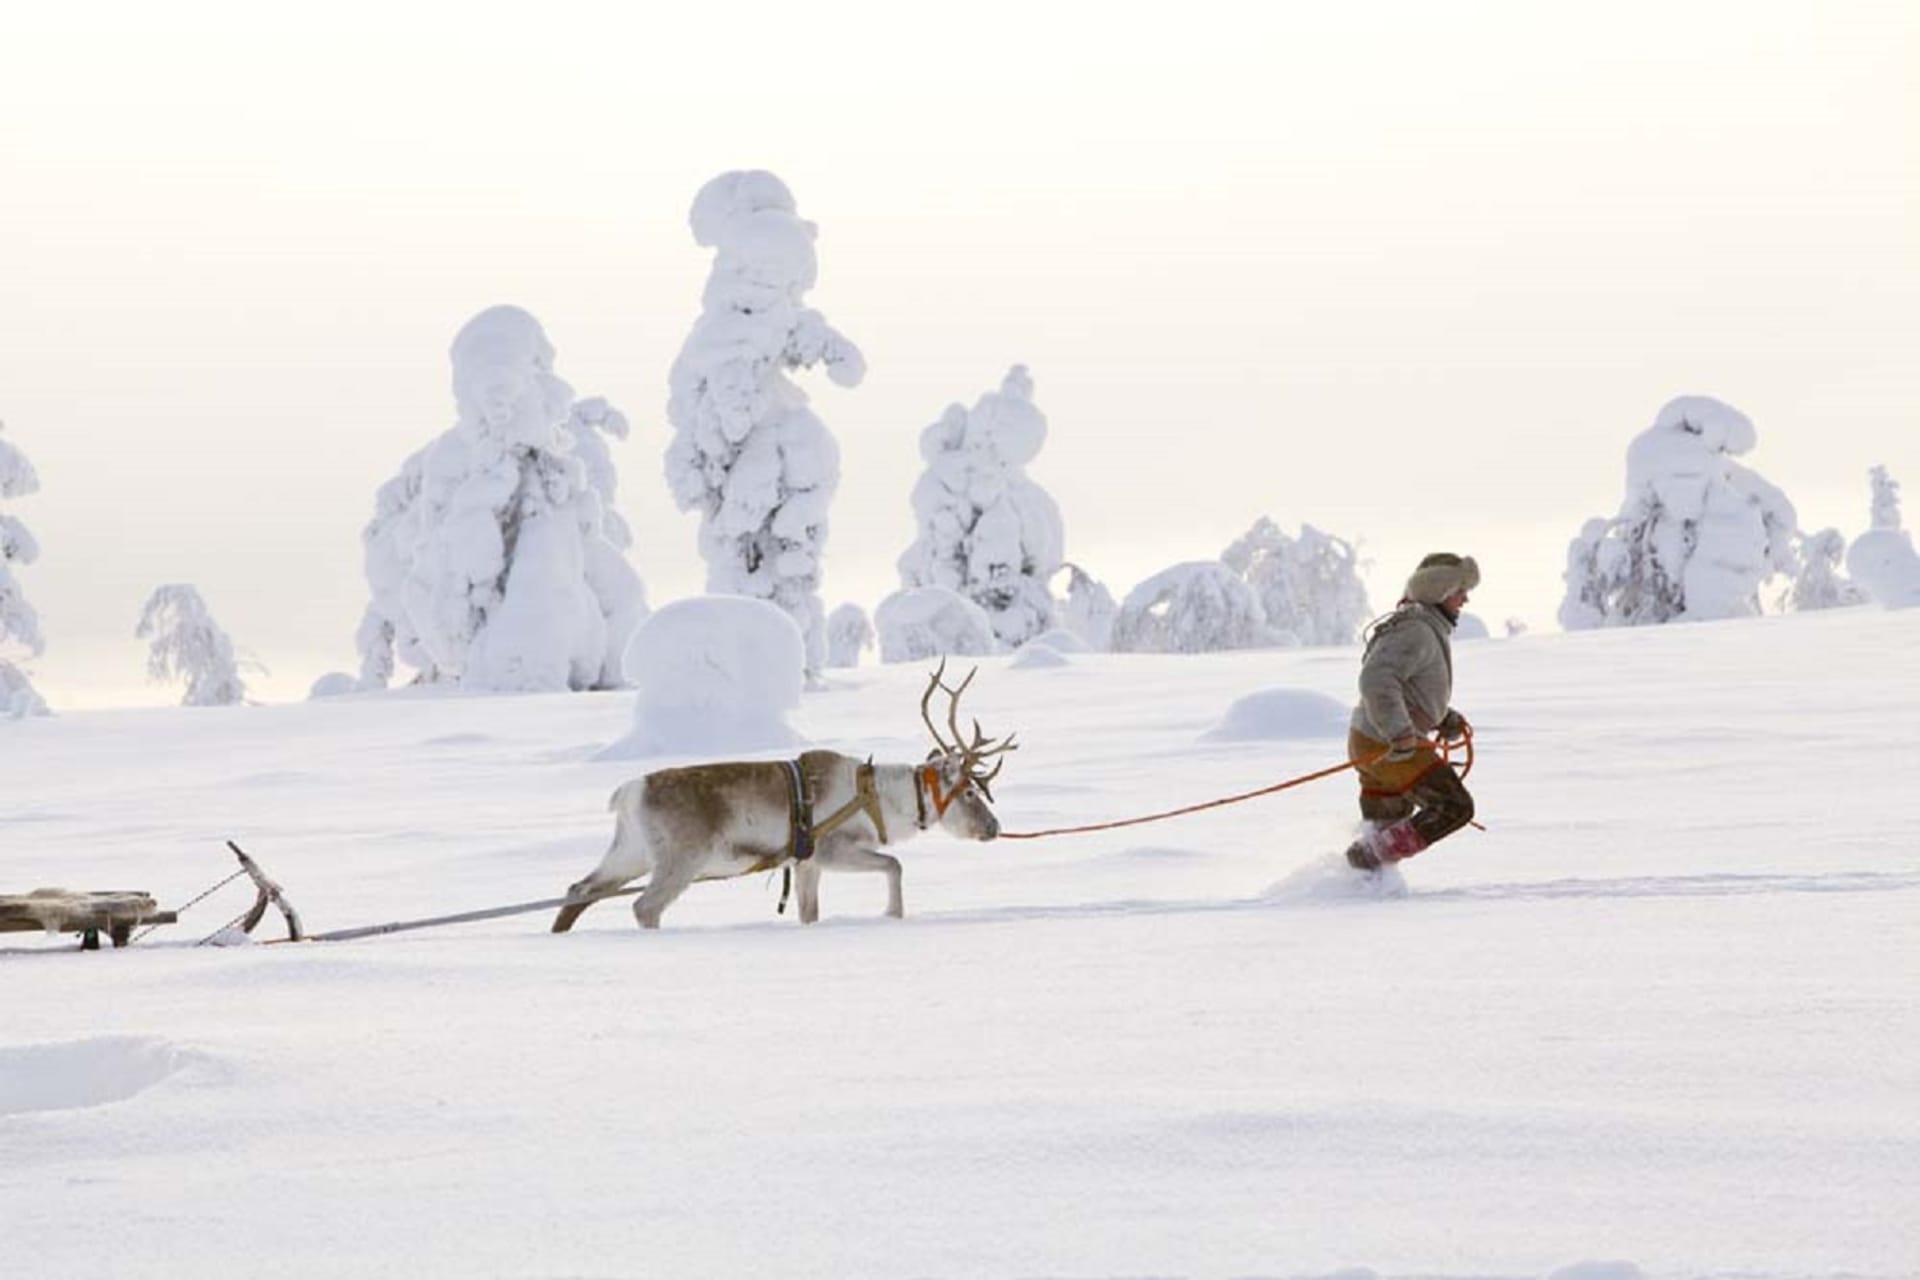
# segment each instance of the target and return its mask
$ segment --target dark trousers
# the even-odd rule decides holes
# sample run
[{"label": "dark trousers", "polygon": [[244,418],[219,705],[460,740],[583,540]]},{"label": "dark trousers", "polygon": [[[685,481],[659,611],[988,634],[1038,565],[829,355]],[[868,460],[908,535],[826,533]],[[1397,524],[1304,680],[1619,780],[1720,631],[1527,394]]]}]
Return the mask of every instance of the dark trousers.
[{"label": "dark trousers", "polygon": [[1412,825],[1429,845],[1467,825],[1473,819],[1475,811],[1473,798],[1452,768],[1437,760],[1407,790],[1389,794],[1364,789],[1360,797],[1360,810],[1365,819],[1382,824],[1395,822],[1411,816]]}]

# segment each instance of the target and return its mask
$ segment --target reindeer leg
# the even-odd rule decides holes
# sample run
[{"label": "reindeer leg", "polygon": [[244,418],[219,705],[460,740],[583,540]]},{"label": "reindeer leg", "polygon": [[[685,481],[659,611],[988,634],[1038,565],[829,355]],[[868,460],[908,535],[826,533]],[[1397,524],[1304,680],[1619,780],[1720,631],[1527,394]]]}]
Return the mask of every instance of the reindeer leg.
[{"label": "reindeer leg", "polygon": [[551,933],[563,933],[569,931],[578,918],[600,897],[611,893],[625,884],[627,880],[601,881],[591,875],[586,878],[569,886],[567,893],[568,898],[584,897],[588,900],[571,903],[560,908],[551,927]]},{"label": "reindeer leg", "polygon": [[559,908],[550,932],[568,932],[581,915],[599,898],[611,894],[650,869],[651,859],[647,856],[643,825],[623,800],[633,783],[615,792],[613,807],[615,814],[615,832],[609,847],[598,866],[587,876],[569,886],[566,896],[571,899],[586,899]]},{"label": "reindeer leg", "polygon": [[696,880],[697,859],[674,858],[657,865],[647,887],[636,900],[633,909],[637,921],[642,929],[658,929],[662,912]]},{"label": "reindeer leg", "polygon": [[821,875],[817,851],[815,856],[797,863],[794,870],[798,901],[799,920],[803,925],[817,922],[820,904],[819,893]]},{"label": "reindeer leg", "polygon": [[888,879],[888,904],[885,915],[894,918],[903,918],[902,869],[898,859],[879,850],[852,845],[836,845],[817,852],[814,860],[832,869],[884,873]]}]

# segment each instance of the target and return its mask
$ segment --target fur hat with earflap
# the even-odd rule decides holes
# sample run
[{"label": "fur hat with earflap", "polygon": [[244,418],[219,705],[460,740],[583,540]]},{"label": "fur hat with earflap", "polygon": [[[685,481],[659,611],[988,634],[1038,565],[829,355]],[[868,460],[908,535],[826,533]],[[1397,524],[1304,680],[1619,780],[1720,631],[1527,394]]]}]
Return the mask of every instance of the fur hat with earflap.
[{"label": "fur hat with earflap", "polygon": [[1479,585],[1480,573],[1473,557],[1441,552],[1427,555],[1407,581],[1403,599],[1422,604],[1439,604],[1456,593],[1469,592]]}]

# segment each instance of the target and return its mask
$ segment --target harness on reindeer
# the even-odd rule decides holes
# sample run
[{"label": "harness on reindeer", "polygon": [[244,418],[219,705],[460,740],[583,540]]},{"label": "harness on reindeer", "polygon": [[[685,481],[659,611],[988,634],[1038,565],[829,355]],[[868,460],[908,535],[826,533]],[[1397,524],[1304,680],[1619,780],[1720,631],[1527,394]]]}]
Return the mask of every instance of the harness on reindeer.
[{"label": "harness on reindeer", "polygon": [[826,818],[816,823],[813,819],[813,801],[810,791],[810,781],[803,759],[781,761],[789,775],[790,823],[791,832],[788,856],[782,866],[783,884],[777,911],[783,915],[791,894],[793,863],[810,859],[816,851],[818,840],[862,812],[872,821],[880,844],[889,842],[875,781],[875,766],[870,758],[855,768],[853,797]]}]

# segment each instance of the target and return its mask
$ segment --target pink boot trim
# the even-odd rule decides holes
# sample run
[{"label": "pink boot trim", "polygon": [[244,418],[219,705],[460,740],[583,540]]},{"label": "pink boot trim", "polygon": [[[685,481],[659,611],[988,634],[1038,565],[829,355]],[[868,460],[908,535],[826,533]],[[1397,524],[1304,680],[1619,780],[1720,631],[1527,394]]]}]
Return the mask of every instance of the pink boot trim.
[{"label": "pink boot trim", "polygon": [[1376,828],[1368,834],[1368,846],[1383,863],[1400,861],[1415,855],[1428,847],[1428,842],[1412,824],[1411,820],[1404,820],[1387,826]]}]

